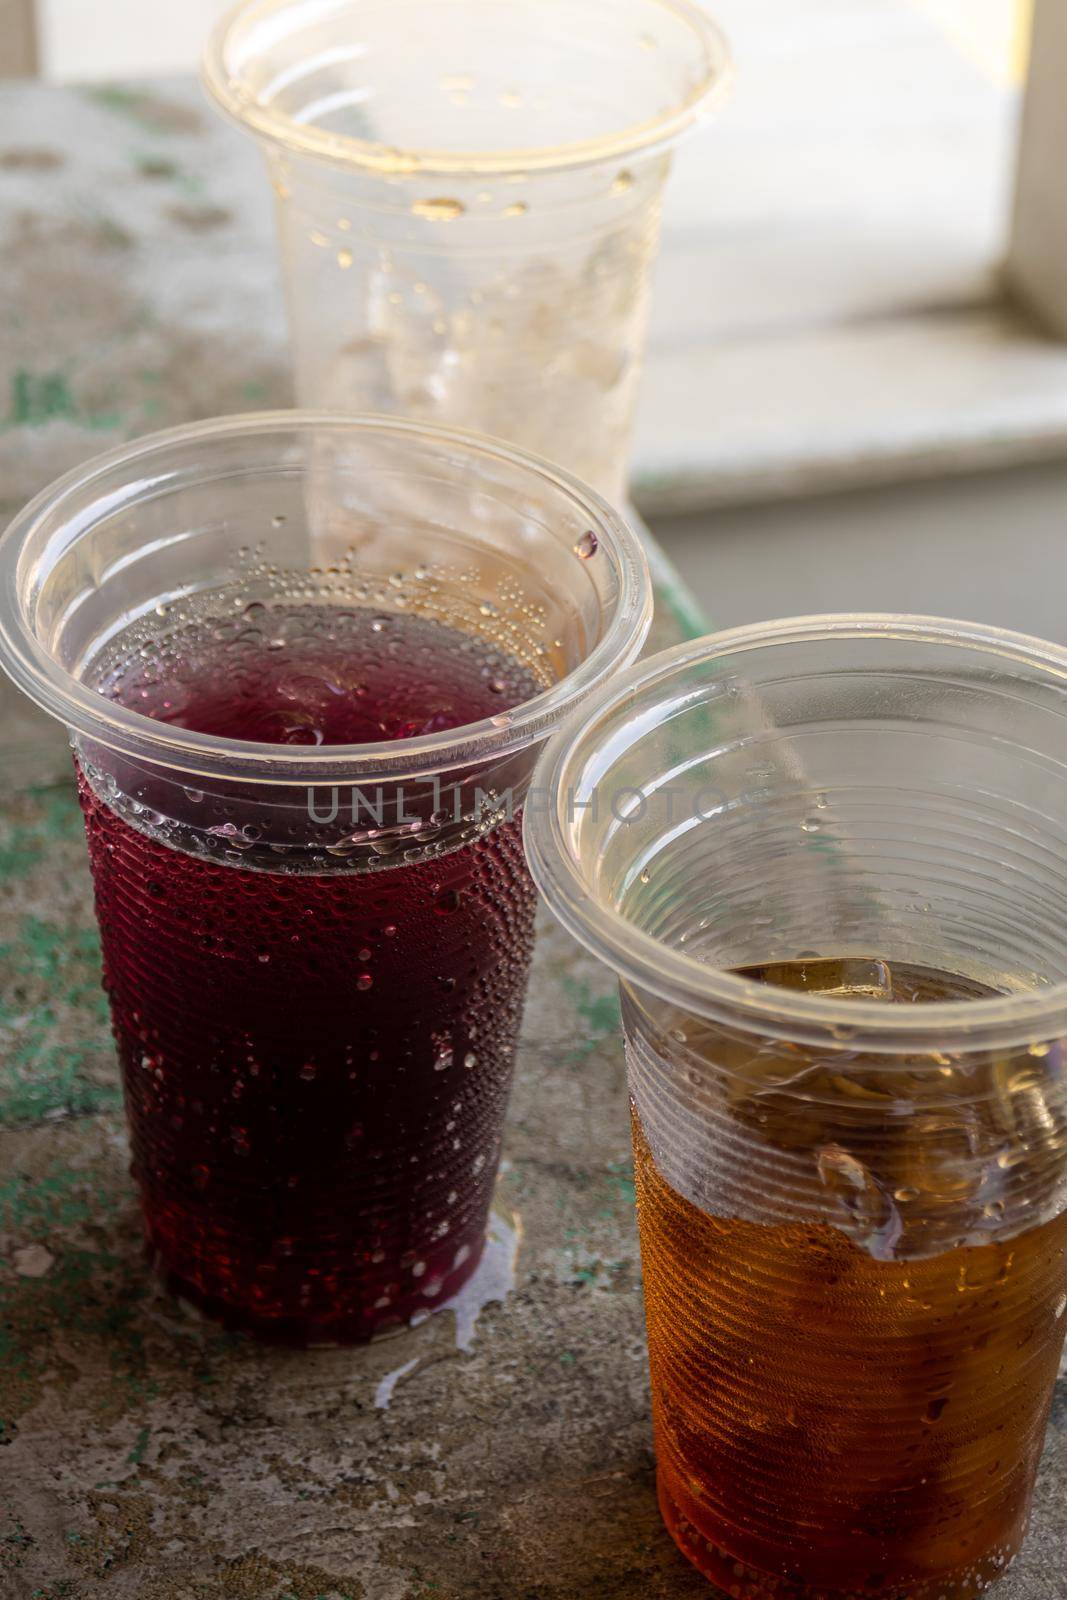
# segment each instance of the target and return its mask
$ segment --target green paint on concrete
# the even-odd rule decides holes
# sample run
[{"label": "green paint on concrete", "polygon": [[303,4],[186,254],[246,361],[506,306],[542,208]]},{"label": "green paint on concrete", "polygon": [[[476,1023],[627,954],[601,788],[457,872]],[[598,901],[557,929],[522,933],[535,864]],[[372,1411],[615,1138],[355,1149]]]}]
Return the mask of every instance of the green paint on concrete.
[{"label": "green paint on concrete", "polygon": [[632,1164],[628,1161],[608,1163],[608,1181],[611,1186],[616,1189],[621,1198],[630,1206],[636,1204],[636,1190],[632,1172]]},{"label": "green paint on concrete", "polygon": [[620,1004],[618,992],[614,986],[607,994],[596,994],[587,982],[564,978],[564,989],[590,1031],[599,1038],[618,1031],[620,1024]]},{"label": "green paint on concrete", "polygon": [[[36,1387],[54,1363],[50,1337],[56,1330],[84,1350],[95,1346],[111,1375],[113,1405],[120,1411],[143,1406],[157,1396],[158,1384],[150,1377],[139,1306],[150,1290],[141,1262],[135,1259],[122,1260],[107,1249],[72,1245],[40,1223],[34,1230],[37,1240],[60,1252],[45,1276],[0,1282],[0,1391],[7,1408],[21,1412],[33,1403]],[[64,1226],[63,1213],[79,1208],[93,1218],[93,1232],[112,1203],[105,1196],[90,1196],[68,1194],[56,1213],[56,1230]],[[42,1200],[38,1185],[31,1183],[21,1202],[24,1212]],[[42,1202],[41,1213],[47,1215],[50,1208]],[[53,1181],[67,1175],[56,1173]]]},{"label": "green paint on concrete", "polygon": [[585,1038],[563,1058],[572,1064],[582,1062],[606,1039],[618,1034],[621,1024],[618,988],[613,986],[607,993],[596,993],[588,982],[563,977],[562,987],[584,1023]]},{"label": "green paint on concrete", "polygon": [[107,1003],[100,984],[99,940],[94,928],[72,931],[31,915],[22,919],[16,939],[0,947],[0,1103],[0,1125],[14,1126],[67,1115],[85,1115],[115,1108],[122,1098],[112,1070],[113,1056],[107,1031]]},{"label": "green paint on concrete", "polygon": [[190,197],[202,195],[205,186],[201,178],[183,169],[181,165],[169,156],[149,151],[135,151],[131,158],[139,176],[145,179],[173,184],[178,191]]},{"label": "green paint on concrete", "polygon": [[115,1210],[114,1202],[97,1198],[97,1208],[90,1203],[86,1173],[63,1167],[37,1178],[19,1173],[0,1181],[0,1229],[35,1238],[93,1220],[101,1202],[109,1213]]},{"label": "green paint on concrete", "polygon": [[80,407],[71,390],[67,375],[61,371],[34,373],[20,367],[11,375],[8,413],[0,422],[0,429],[8,430],[18,427],[40,427],[63,417],[94,430],[105,431],[118,427],[120,420],[116,412]]}]

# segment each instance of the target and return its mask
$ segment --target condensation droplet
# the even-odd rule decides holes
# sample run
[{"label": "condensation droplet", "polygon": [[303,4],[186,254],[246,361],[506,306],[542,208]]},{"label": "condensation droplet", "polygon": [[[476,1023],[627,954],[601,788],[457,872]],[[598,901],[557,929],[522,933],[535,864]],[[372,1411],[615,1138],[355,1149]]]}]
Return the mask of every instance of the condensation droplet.
[{"label": "condensation droplet", "polygon": [[505,218],[517,218],[528,214],[529,207],[526,202],[519,201],[510,204],[504,208],[501,214]]},{"label": "condensation droplet", "polygon": [[338,266],[342,269],[348,269],[353,265],[354,259],[353,252],[345,247],[337,251],[337,260]]},{"label": "condensation droplet", "polygon": [[589,559],[595,555],[599,546],[597,536],[593,530],[586,530],[573,547],[574,553],[582,560]]},{"label": "condensation droplet", "polygon": [[635,179],[633,173],[625,169],[619,173],[611,185],[612,192],[617,194],[626,193],[634,187]]},{"label": "condensation droplet", "polygon": [[463,215],[465,211],[464,203],[450,196],[414,201],[411,207],[412,213],[424,219],[438,221],[454,220]]}]

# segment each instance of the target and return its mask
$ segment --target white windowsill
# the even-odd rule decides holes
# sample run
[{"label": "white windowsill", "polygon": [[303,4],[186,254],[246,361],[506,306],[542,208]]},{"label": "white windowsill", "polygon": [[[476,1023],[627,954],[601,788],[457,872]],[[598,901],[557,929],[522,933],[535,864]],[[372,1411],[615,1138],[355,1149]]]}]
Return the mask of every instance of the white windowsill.
[{"label": "white windowsill", "polygon": [[1018,93],[932,18],[951,9],[942,0],[716,0],[713,7],[733,41],[739,70],[732,103],[679,154],[667,210],[636,448],[636,494],[644,509],[661,512],[1036,459],[1067,452],[1067,348],[1048,339],[1001,294],[1000,265],[1006,247]]}]

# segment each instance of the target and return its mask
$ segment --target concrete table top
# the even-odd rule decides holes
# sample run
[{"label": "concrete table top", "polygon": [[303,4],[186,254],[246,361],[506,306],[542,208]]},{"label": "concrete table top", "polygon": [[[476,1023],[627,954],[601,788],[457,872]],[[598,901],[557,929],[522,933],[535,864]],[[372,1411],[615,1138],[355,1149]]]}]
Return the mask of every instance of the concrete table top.
[{"label": "concrete table top", "polygon": [[[369,1350],[276,1351],[224,1334],[186,1312],[154,1283],[143,1260],[78,813],[63,745],[9,697],[0,699],[0,1597],[13,1600],[358,1600],[698,1600],[712,1592],[675,1551],[656,1507],[623,1064],[613,980],[544,918],[512,1103],[498,1203],[521,1237],[512,1292],[484,1306],[472,1331],[449,1313]],[[220,128],[187,86],[156,91],[8,88],[0,101],[0,206],[6,290],[0,315],[0,497],[10,510],[58,473],[118,439],[186,418],[288,401],[284,348],[265,189],[242,141]],[[1027,1552],[999,1591],[1004,1600],[1067,1600],[1067,1388],[1060,1386]],[[668,643],[691,620],[682,591],[663,573],[656,643]]]}]

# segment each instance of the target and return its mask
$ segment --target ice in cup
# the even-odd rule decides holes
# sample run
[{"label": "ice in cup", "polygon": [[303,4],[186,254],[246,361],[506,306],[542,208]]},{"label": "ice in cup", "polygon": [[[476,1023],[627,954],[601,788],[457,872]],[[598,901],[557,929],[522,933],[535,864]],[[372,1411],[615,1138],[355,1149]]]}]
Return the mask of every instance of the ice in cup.
[{"label": "ice in cup", "polygon": [[610,683],[550,743],[534,781],[545,803],[526,817],[532,872],[564,924],[618,972],[622,988],[661,1507],[673,1537],[692,1562],[734,1600],[971,1600],[1001,1576],[1022,1544],[1067,1318],[1067,651],[991,628],[905,617],[821,617],[754,626],[678,647]]},{"label": "ice in cup", "polygon": [[0,540],[0,659],[19,685],[70,728],[86,825],[113,1026],[122,1067],[133,1160],[149,1242],[174,1288],[230,1325],[298,1343],[363,1340],[429,1313],[458,1291],[477,1266],[485,1238],[532,945],[534,891],[522,856],[521,809],[537,750],[564,713],[640,649],[652,608],[645,561],[633,532],[603,501],[564,474],[484,439],[400,422],[280,412],[198,424],[132,443],[72,473],[36,500]]},{"label": "ice in cup", "polygon": [[222,21],[204,56],[205,85],[220,109],[260,141],[273,186],[300,404],[386,412],[477,429],[558,461],[615,501],[624,495],[630,431],[643,348],[650,272],[658,245],[661,199],[675,144],[709,111],[727,80],[726,46],[701,7],[687,0],[248,0]]}]

